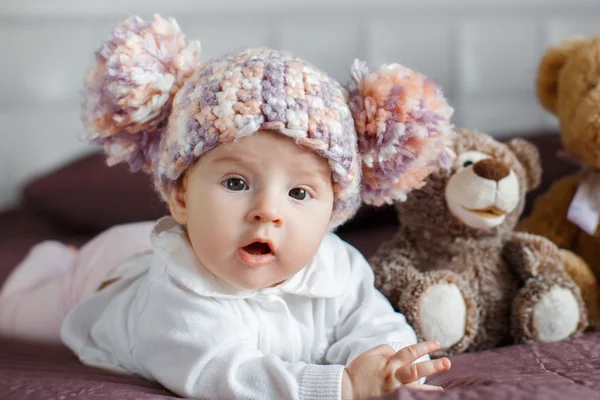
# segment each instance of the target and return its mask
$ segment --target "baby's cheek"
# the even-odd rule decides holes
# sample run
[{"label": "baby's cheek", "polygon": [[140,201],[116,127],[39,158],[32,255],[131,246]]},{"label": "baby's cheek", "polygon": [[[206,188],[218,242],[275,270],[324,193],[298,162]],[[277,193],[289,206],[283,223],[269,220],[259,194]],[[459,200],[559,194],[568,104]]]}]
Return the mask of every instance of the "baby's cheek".
[{"label": "baby's cheek", "polygon": [[285,248],[281,248],[278,255],[278,262],[274,273],[279,275],[278,280],[285,280],[300,271],[308,265],[314,257],[316,253],[316,249],[314,250],[307,248],[307,246],[300,238],[296,241],[289,241],[289,244]]},{"label": "baby's cheek", "polygon": [[235,236],[234,231],[236,224],[232,222],[223,221],[222,216],[212,212],[203,212],[190,219],[188,226],[188,231],[189,237],[195,252],[199,259],[204,263],[219,263],[224,256],[226,247],[230,248],[240,241]]},{"label": "baby's cheek", "polygon": [[224,233],[226,234],[233,229],[240,226],[245,214],[241,199],[231,198],[235,196],[227,196],[225,193],[209,193],[205,196],[198,196],[198,199],[189,205],[190,213],[196,224],[208,234],[212,232],[217,236]]}]

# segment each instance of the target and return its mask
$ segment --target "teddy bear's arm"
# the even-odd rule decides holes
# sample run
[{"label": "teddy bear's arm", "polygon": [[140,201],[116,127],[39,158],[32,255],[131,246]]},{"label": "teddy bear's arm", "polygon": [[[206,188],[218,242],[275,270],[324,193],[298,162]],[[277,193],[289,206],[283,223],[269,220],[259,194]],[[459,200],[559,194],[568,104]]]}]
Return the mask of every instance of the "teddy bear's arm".
[{"label": "teddy bear's arm", "polygon": [[514,299],[511,322],[511,332],[517,343],[530,343],[540,341],[550,341],[563,339],[569,336],[576,335],[583,331],[588,324],[587,311],[579,288],[572,280],[565,269],[559,250],[556,245],[545,238],[532,234],[515,232],[508,239],[503,250],[503,258],[525,282]]},{"label": "teddy bear's arm", "polygon": [[420,273],[414,267],[408,256],[398,241],[394,240],[384,243],[369,260],[375,275],[375,284],[379,291],[397,308],[401,290],[408,287],[412,283],[419,279]]},{"label": "teddy bear's arm", "polygon": [[478,331],[479,319],[479,310],[474,293],[468,283],[459,275],[449,270],[435,268],[424,273],[418,269],[411,258],[411,251],[405,240],[397,239],[382,245],[370,261],[374,270],[376,287],[387,297],[395,308],[405,316],[408,323],[412,326],[420,340],[439,339],[442,349],[432,355],[437,356],[446,356],[466,351],[471,345]]},{"label": "teddy bear's arm", "polygon": [[560,248],[573,249],[574,243],[578,229],[576,225],[567,220],[567,212],[581,179],[581,175],[573,175],[559,180],[553,184],[547,192],[539,197],[535,202],[533,210],[529,216],[521,221],[517,227],[517,230],[543,236],[549,239],[553,242]]},{"label": "teddy bear's arm", "polygon": [[563,264],[560,262],[561,257],[557,246],[546,238],[538,235],[522,232],[512,232],[507,240],[503,249],[503,258],[514,271],[524,280],[550,273],[562,275],[566,274]]}]

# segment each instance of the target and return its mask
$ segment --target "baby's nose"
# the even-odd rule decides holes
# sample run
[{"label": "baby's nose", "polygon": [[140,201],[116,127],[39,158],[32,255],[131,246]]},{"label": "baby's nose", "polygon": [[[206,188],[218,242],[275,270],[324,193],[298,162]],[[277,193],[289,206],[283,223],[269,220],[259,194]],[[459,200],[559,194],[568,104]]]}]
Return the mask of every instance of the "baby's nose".
[{"label": "baby's nose", "polygon": [[248,216],[251,223],[272,223],[278,226],[282,225],[282,219],[280,213],[274,205],[267,203],[259,203],[255,208],[251,210]]}]

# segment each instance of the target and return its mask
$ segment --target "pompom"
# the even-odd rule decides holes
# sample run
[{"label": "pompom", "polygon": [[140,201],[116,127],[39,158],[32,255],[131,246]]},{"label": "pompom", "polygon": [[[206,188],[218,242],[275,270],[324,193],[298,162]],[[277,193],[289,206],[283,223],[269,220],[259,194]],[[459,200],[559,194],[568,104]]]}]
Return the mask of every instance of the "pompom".
[{"label": "pompom", "polygon": [[367,64],[356,59],[351,69],[353,81],[349,89],[349,104],[353,114],[358,138],[359,151],[362,158],[363,175],[362,198],[365,203],[377,206],[397,200],[404,201],[410,190],[422,187],[427,176],[442,166],[448,166],[451,157],[450,142],[454,129],[450,121],[453,111],[445,99],[439,86],[421,74],[398,64],[385,65],[373,72],[369,72]]},{"label": "pompom", "polygon": [[200,62],[200,44],[196,41],[187,42],[175,20],[166,20],[155,14],[153,22],[147,22],[136,16],[116,25],[112,32],[113,39],[105,43],[96,53],[97,64],[89,70],[85,84],[84,104],[82,117],[86,132],[83,138],[103,145],[109,166],[127,161],[133,171],[143,170],[150,173],[152,156],[158,146],[172,106],[173,97]]}]

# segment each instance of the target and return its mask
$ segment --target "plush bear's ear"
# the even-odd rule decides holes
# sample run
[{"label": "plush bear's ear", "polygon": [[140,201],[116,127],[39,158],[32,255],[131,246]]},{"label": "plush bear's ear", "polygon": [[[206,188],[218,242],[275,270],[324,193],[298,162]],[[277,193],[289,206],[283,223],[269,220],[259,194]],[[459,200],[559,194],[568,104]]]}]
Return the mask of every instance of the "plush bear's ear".
[{"label": "plush bear's ear", "polygon": [[538,99],[545,108],[552,113],[556,113],[556,105],[558,89],[558,82],[560,73],[564,65],[571,54],[582,46],[588,40],[580,36],[576,36],[563,42],[557,46],[550,47],[543,56],[538,68],[538,73],[536,85]]},{"label": "plush bear's ear", "polygon": [[539,150],[537,148],[534,144],[526,140],[516,138],[518,139],[513,139],[506,143],[507,147],[515,154],[519,161],[523,166],[526,172],[528,187],[528,191],[534,190],[541,184],[542,170]]}]

